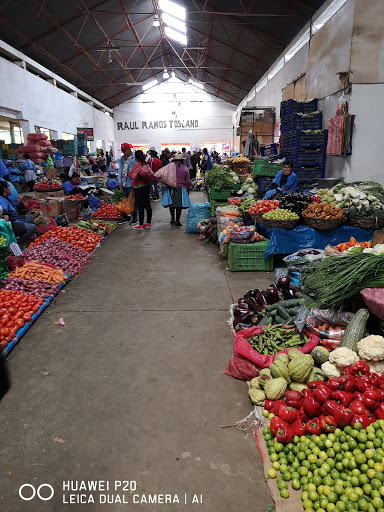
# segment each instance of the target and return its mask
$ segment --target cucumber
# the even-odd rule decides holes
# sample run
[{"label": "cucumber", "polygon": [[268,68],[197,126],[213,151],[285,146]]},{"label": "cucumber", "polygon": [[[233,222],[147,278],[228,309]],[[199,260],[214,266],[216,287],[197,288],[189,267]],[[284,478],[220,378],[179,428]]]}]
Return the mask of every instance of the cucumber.
[{"label": "cucumber", "polygon": [[346,347],[355,352],[357,352],[357,343],[365,337],[366,326],[369,316],[369,310],[362,308],[357,311],[350,322],[348,324],[345,330],[339,347]]},{"label": "cucumber", "polygon": [[286,325],[287,323],[287,321],[283,318],[277,315],[276,314],[275,321],[277,324]]},{"label": "cucumber", "polygon": [[291,317],[289,313],[285,307],[278,303],[277,310],[277,315],[278,315],[282,318],[283,318],[287,321],[291,319]]},{"label": "cucumber", "polygon": [[277,313],[277,312],[278,311],[274,310],[270,312],[269,311],[268,316],[270,316],[275,317]]},{"label": "cucumber", "polygon": [[271,324],[273,320],[272,316],[266,316],[257,324],[257,326],[261,326],[270,325]]},{"label": "cucumber", "polygon": [[288,308],[298,306],[305,300],[302,298],[295,298],[297,299],[292,299],[281,301],[272,305],[264,307],[267,312],[271,312],[272,311],[277,310],[278,305]]},{"label": "cucumber", "polygon": [[300,305],[299,307],[290,308],[288,309],[288,313],[289,313],[291,317],[296,317],[296,316],[300,309]]},{"label": "cucumber", "polygon": [[315,300],[314,298],[300,292],[296,292],[295,295],[298,299],[303,299],[310,304],[312,304],[316,301]]}]

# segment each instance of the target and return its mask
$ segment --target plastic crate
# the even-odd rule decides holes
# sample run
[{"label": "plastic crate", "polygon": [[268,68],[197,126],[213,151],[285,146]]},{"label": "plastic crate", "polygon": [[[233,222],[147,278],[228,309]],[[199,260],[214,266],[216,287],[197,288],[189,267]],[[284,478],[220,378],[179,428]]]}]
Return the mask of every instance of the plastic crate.
[{"label": "plastic crate", "polygon": [[278,155],[279,151],[278,148],[278,144],[274,143],[270,144],[267,144],[260,146],[260,155],[263,157],[269,157],[273,156]]},{"label": "plastic crate", "polygon": [[324,178],[325,172],[325,166],[317,166],[313,167],[297,166],[293,170],[296,174],[298,178],[299,182],[307,181],[312,182],[316,181],[316,179],[320,178]]},{"label": "plastic crate", "polygon": [[282,164],[279,164],[271,163],[261,159],[257,159],[254,161],[253,172],[253,176],[264,176],[275,177],[278,172],[282,169]]},{"label": "plastic crate", "polygon": [[288,132],[290,131],[303,130],[313,130],[322,129],[322,113],[320,112],[314,115],[303,116],[297,113],[294,113],[289,116],[289,128]]},{"label": "plastic crate", "polygon": [[322,130],[322,132],[317,134],[308,134],[301,131],[291,132],[289,135],[290,146],[288,147],[295,148],[310,149],[321,148],[325,148],[327,145],[328,134],[328,130]]},{"label": "plastic crate", "polygon": [[263,194],[269,190],[273,181],[273,178],[271,177],[267,177],[263,176],[259,178],[258,183],[258,192],[261,194]]},{"label": "plastic crate", "polygon": [[211,204],[210,209],[211,215],[212,217],[215,213],[217,208],[221,206],[225,206],[227,205],[227,201],[226,200],[221,202],[216,201],[212,200],[211,199],[210,206]]},{"label": "plastic crate", "polygon": [[211,200],[222,201],[226,201],[233,191],[237,191],[236,192],[240,190],[240,183],[236,183],[231,189],[222,189],[218,190],[213,186],[211,186],[210,191],[210,198]]},{"label": "plastic crate", "polygon": [[228,250],[228,267],[231,272],[242,271],[273,271],[273,256],[266,259],[264,259],[265,253],[269,240],[247,244],[230,243]]},{"label": "plastic crate", "polygon": [[310,166],[314,167],[319,166],[325,166],[326,156],[325,148],[321,148],[319,149],[304,149],[306,150],[299,149],[295,149],[283,150],[283,153],[286,158],[292,160],[294,167],[299,166]]},{"label": "plastic crate", "polygon": [[318,100],[316,99],[311,100],[307,101],[298,101],[291,99],[281,103],[280,112],[281,116],[288,116],[294,113],[306,113],[310,112],[317,111],[318,105]]}]

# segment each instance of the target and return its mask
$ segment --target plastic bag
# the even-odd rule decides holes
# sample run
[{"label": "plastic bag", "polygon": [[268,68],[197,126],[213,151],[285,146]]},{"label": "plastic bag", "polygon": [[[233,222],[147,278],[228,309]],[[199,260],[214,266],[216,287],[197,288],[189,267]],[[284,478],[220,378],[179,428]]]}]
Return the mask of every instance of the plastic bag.
[{"label": "plastic bag", "polygon": [[[256,351],[246,339],[261,333],[263,329],[268,326],[257,326],[242,330],[235,335],[233,347],[235,357],[239,357],[245,359],[253,364],[260,369],[265,368],[269,368],[275,358],[276,354],[265,356]],[[319,343],[319,337],[313,334],[304,331],[306,335],[310,337],[310,339],[304,346],[299,348],[300,351],[305,354],[310,353]],[[287,353],[289,349],[286,349],[278,353]]]},{"label": "plastic bag", "polygon": [[343,256],[343,253],[336,250],[333,246],[329,245],[328,244],[325,248],[325,252],[326,256],[331,256],[335,257],[339,256]]},{"label": "plastic bag", "polygon": [[0,219],[0,234],[4,235],[4,237],[8,240],[8,244],[13,242],[16,243],[16,240],[11,224],[3,219]]},{"label": "plastic bag", "polygon": [[384,320],[384,287],[378,287],[376,288],[366,288],[360,291],[360,294],[369,310],[382,320]]},{"label": "plastic bag", "polygon": [[239,243],[246,242],[252,239],[253,236],[255,231],[255,227],[253,226],[240,226],[238,227],[229,229],[228,237],[230,242],[235,242]]},{"label": "plastic bag", "polygon": [[[283,260],[288,267],[293,264],[296,265],[304,264],[306,263],[324,259],[325,255],[325,251],[322,249],[316,249],[310,248],[308,249],[304,249],[296,252],[287,256]],[[318,254],[310,254],[315,251]]]},{"label": "plastic bag", "polygon": [[164,184],[173,188],[177,188],[176,171],[176,164],[173,162],[161,168],[155,173],[155,177],[159,182]]},{"label": "plastic bag", "polygon": [[[341,312],[329,310],[321,310],[316,308],[312,308],[306,320],[305,327],[307,331],[318,336],[322,339],[335,340],[341,341],[344,331],[341,327],[346,327],[352,318],[354,313],[346,312]],[[325,324],[329,325],[328,326],[337,328],[337,330],[329,328],[330,329],[321,329],[319,328]]]},{"label": "plastic bag", "polygon": [[123,199],[123,200],[116,204],[116,209],[119,211],[128,215],[132,214],[134,211],[134,205],[135,201],[134,197],[134,193],[133,189],[128,198]]},{"label": "plastic bag", "polygon": [[187,222],[185,233],[195,233],[199,234],[200,232],[198,226],[199,222],[201,222],[205,219],[210,218],[210,203],[192,203],[188,211]]}]

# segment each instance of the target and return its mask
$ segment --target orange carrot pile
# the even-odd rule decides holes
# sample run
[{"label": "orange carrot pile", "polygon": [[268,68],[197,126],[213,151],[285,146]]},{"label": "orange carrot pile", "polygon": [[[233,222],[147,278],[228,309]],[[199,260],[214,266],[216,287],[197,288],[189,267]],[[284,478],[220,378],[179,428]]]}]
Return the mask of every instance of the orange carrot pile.
[{"label": "orange carrot pile", "polygon": [[39,280],[51,283],[58,284],[69,278],[60,270],[56,269],[43,265],[36,261],[28,261],[21,267],[17,267],[14,271],[9,274],[9,277],[21,278],[35,280]]},{"label": "orange carrot pile", "polygon": [[357,246],[363,247],[366,248],[370,248],[371,246],[371,242],[357,242],[354,237],[351,237],[349,242],[341,243],[334,247],[334,249],[341,253],[352,247]]}]

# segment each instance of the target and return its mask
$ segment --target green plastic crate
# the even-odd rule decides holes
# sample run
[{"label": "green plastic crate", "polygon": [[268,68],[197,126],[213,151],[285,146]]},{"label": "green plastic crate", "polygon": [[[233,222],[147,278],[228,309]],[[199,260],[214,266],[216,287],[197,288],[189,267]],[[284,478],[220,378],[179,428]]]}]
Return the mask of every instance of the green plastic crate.
[{"label": "green plastic crate", "polygon": [[256,176],[264,176],[275,177],[280,170],[282,170],[282,164],[276,164],[267,162],[264,160],[260,159],[256,159],[254,163],[253,171],[253,175]]},{"label": "green plastic crate", "polygon": [[211,200],[211,215],[212,217],[215,213],[216,211],[216,208],[221,206],[225,206],[227,205],[227,201],[226,200],[223,202],[219,202]]},{"label": "green plastic crate", "polygon": [[231,194],[232,190],[236,191],[236,192],[240,190],[240,183],[234,185],[231,189],[222,189],[218,190],[213,186],[211,186],[210,191],[210,198],[211,200],[222,201],[226,201]]},{"label": "green plastic crate", "polygon": [[229,270],[233,272],[244,271],[273,271],[273,255],[267,259],[264,259],[265,253],[269,240],[265,241],[246,244],[229,243],[228,251],[228,264]]}]

